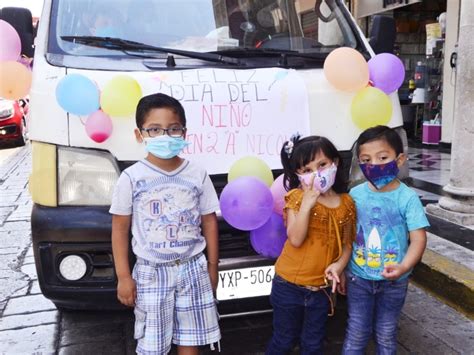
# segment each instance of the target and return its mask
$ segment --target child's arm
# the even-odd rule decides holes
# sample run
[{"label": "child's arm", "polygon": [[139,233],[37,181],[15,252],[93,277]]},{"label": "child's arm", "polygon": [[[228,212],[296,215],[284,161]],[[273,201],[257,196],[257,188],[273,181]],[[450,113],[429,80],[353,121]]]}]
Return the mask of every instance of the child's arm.
[{"label": "child's arm", "polygon": [[[335,262],[331,264],[326,268],[325,273],[325,277],[329,280],[333,280],[332,288],[332,292],[335,292],[338,285],[341,281],[340,277],[342,273],[350,259],[352,250],[350,246],[343,244],[341,257]],[[345,285],[343,285],[343,289],[345,289]]]},{"label": "child's arm", "polygon": [[301,183],[304,193],[298,213],[291,209],[288,209],[288,217],[287,221],[288,225],[287,232],[288,238],[292,246],[299,248],[301,246],[306,238],[311,210],[315,205],[320,193],[320,192],[312,188],[315,176],[313,176],[310,185],[306,185],[303,181]]},{"label": "child's arm", "polygon": [[404,258],[400,264],[389,265],[385,267],[381,275],[385,278],[389,280],[395,280],[397,279],[410,270],[420,261],[424,251],[426,247],[427,240],[426,233],[425,229],[417,229],[409,232],[410,244],[408,248],[407,253]]},{"label": "child's arm", "polygon": [[218,282],[218,271],[219,257],[218,234],[218,227],[217,218],[215,212],[210,214],[202,215],[201,218],[201,224],[203,236],[205,237],[207,246],[207,250],[208,268],[212,287],[214,292],[216,291]]},{"label": "child's arm", "polygon": [[114,214],[112,218],[112,245],[115,268],[118,280],[117,291],[117,297],[121,303],[127,306],[134,306],[136,297],[136,285],[131,275],[129,261],[129,232],[131,221],[131,215],[124,216]]}]

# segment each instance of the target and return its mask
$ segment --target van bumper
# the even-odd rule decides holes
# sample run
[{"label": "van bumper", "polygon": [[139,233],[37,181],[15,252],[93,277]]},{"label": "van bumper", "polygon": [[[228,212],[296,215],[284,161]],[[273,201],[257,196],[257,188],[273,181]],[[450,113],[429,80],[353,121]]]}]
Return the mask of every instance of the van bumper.
[{"label": "van bumper", "polygon": [[[104,310],[125,309],[118,301],[116,295],[116,286],[117,282],[113,262],[111,240],[111,226],[112,218],[108,211],[108,207],[46,207],[36,204],[32,208],[31,224],[33,247],[39,285],[44,296],[54,302],[58,308],[69,309],[100,309]],[[268,296],[254,297],[228,300],[219,302],[218,308],[221,315],[255,313],[271,310]],[[87,263],[87,270],[84,276],[76,281],[66,280],[61,274],[59,266],[62,259],[70,255],[78,255]],[[273,261],[262,257],[254,256],[225,259],[220,269],[225,270],[259,266],[272,265]],[[130,252],[130,265],[134,265],[135,259]]]}]

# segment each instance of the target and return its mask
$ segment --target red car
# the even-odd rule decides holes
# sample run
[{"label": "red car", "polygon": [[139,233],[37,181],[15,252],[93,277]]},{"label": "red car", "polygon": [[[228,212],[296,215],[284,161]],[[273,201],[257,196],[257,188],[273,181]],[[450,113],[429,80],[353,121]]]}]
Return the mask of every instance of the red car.
[{"label": "red car", "polygon": [[27,139],[26,117],[28,112],[28,100],[24,99],[13,101],[0,98],[0,145],[7,142],[22,146],[26,143]]}]

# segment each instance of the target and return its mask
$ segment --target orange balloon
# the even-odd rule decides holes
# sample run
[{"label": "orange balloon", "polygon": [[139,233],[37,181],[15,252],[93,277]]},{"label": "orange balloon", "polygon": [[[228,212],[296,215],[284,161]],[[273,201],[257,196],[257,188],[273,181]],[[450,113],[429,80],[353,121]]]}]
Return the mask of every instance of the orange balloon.
[{"label": "orange balloon", "polygon": [[335,88],[343,91],[354,92],[366,87],[369,81],[369,68],[367,62],[360,52],[352,48],[346,47],[342,47],[332,51],[325,60],[324,65],[324,72],[327,79]]},{"label": "orange balloon", "polygon": [[14,61],[5,61],[0,63],[0,97],[12,100],[20,99],[28,95],[31,86],[32,78],[31,71],[27,69],[24,65]]}]

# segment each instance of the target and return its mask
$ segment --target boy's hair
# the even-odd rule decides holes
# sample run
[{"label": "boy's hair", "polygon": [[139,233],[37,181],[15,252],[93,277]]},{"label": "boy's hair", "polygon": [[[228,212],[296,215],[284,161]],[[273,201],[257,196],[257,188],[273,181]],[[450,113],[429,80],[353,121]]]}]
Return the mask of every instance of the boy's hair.
[{"label": "boy's hair", "polygon": [[380,125],[366,129],[366,130],[361,133],[356,142],[356,152],[358,157],[360,153],[360,146],[366,143],[371,142],[377,140],[385,140],[389,146],[395,150],[397,156],[403,153],[403,145],[402,141],[400,137],[396,132],[396,131],[389,127]]},{"label": "boy's hair", "polygon": [[[321,136],[309,136],[302,139],[298,136],[297,136],[284,143],[280,154],[284,172],[284,186],[287,191],[300,187],[300,181],[296,173],[296,171],[307,164],[312,161],[319,152],[322,152],[325,156],[333,161],[338,161],[338,168],[335,181],[333,188],[337,193],[347,192],[346,184],[343,178],[342,160],[338,151],[334,145],[326,138]],[[294,146],[291,150],[287,149],[292,145]]]},{"label": "boy's hair", "polygon": [[179,101],[172,97],[161,93],[157,93],[142,97],[138,103],[136,111],[136,122],[137,128],[141,128],[145,121],[145,118],[149,112],[153,109],[163,108],[167,108],[173,111],[179,118],[183,127],[186,127],[186,121],[185,112],[183,107]]}]

